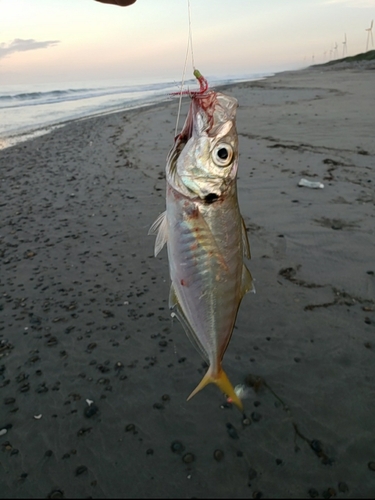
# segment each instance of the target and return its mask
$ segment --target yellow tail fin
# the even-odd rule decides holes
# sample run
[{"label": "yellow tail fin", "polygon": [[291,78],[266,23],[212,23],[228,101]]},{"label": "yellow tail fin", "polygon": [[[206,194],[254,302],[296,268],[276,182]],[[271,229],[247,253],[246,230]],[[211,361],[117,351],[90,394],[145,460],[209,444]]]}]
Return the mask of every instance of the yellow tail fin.
[{"label": "yellow tail fin", "polygon": [[189,400],[207,385],[210,383],[216,384],[224,394],[228,396],[241,412],[243,412],[243,406],[241,401],[236,394],[232,385],[223,369],[220,366],[218,373],[214,375],[212,373],[211,366],[198,385],[186,400]]}]

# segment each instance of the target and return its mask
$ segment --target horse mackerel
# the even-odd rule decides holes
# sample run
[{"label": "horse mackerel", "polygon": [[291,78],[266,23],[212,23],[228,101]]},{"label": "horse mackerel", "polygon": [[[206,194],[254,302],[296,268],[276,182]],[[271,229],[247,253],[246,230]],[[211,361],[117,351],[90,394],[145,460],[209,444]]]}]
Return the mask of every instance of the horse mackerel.
[{"label": "horse mackerel", "polygon": [[188,337],[209,366],[206,374],[188,399],[192,397],[210,382],[216,384],[242,412],[242,403],[222,367],[222,360],[231,338],[238,310],[243,296],[249,291],[255,291],[251,275],[244,262],[244,258],[250,258],[250,248],[244,222],[240,213],[237,196],[238,140],[235,123],[237,104],[236,98],[209,89],[206,81],[197,71],[196,75],[201,85],[201,91],[190,93],[191,103],[185,123],[168,156],[166,168],[166,211],[161,214],[151,227],[149,234],[156,234],[155,257],[167,243],[171,283],[169,306],[182,324]]}]

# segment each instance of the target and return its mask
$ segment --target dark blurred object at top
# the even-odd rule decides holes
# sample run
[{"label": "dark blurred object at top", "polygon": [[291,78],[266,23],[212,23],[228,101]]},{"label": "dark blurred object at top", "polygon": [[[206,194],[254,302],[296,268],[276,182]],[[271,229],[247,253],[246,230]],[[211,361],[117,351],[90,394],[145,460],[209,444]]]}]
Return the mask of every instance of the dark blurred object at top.
[{"label": "dark blurred object at top", "polygon": [[128,6],[134,3],[135,3],[136,0],[95,0],[102,3],[117,5],[120,6]]}]

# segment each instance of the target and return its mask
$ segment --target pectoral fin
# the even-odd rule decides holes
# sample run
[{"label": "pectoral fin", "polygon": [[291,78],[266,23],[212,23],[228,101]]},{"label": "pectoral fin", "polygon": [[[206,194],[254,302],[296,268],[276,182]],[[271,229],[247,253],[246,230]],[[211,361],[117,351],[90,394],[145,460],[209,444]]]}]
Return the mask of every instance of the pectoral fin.
[{"label": "pectoral fin", "polygon": [[225,395],[228,396],[241,412],[243,412],[243,406],[241,401],[235,392],[233,387],[226,374],[220,366],[218,373],[214,375],[211,366],[201,381],[195,389],[186,400],[189,400],[207,385],[210,383],[216,384]]},{"label": "pectoral fin", "polygon": [[155,258],[162,249],[167,241],[168,237],[168,231],[166,211],[159,215],[159,216],[152,225],[148,231],[148,235],[156,235],[154,251]]}]

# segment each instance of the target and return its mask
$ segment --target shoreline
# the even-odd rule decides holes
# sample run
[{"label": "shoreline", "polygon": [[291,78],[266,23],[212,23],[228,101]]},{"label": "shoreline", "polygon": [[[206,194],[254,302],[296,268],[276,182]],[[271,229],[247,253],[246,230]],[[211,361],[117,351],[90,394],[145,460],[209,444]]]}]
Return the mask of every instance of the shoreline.
[{"label": "shoreline", "polygon": [[37,128],[28,130],[23,132],[16,132],[10,135],[0,137],[0,150],[5,149],[26,141],[33,140],[33,139],[49,133],[58,128],[64,127],[72,123],[87,120],[94,119],[99,117],[118,113],[122,113],[140,109],[147,107],[151,108],[160,104],[167,102],[167,98],[160,101],[149,103],[139,104],[121,109],[111,110],[94,113],[84,116],[65,120],[48,125],[44,125]]},{"label": "shoreline", "polygon": [[[37,137],[47,134],[57,128],[64,127],[72,123],[81,121],[94,119],[103,116],[134,111],[145,108],[152,109],[169,102],[176,102],[176,98],[170,98],[167,96],[159,96],[161,99],[151,103],[147,102],[113,110],[109,110],[90,114],[86,116],[68,119],[47,125],[40,126],[34,129],[30,129],[22,132],[17,132],[0,137],[0,150],[8,148],[25,141],[32,140]],[[287,70],[262,76],[254,79],[216,85],[211,86],[213,89],[223,91],[232,87],[246,85],[250,88],[257,87],[259,82],[267,82],[279,77],[283,78],[310,72],[324,71],[359,71],[372,70],[374,65],[373,61],[358,61],[353,63],[343,63],[329,66],[321,65],[310,66],[295,70]]]},{"label": "shoreline", "polygon": [[[375,72],[352,70],[341,71],[309,69],[278,74],[261,81],[229,85],[224,91],[239,100],[237,124],[240,152],[238,179],[239,205],[248,231],[253,258],[248,263],[258,292],[244,297],[223,365],[233,385],[247,384],[247,396],[243,401],[248,421],[225,401],[215,386],[207,387],[187,403],[186,398],[205,372],[201,360],[178,323],[171,320],[168,308],[169,277],[166,251],[153,258],[154,239],[146,232],[165,207],[165,161],[173,140],[177,109],[176,101],[75,121],[50,133],[0,151],[0,408],[1,492],[4,498],[122,498],[245,498],[309,498],[313,497],[370,498],[375,490],[375,451],[373,382],[375,377],[374,161],[375,157],[373,99]],[[297,187],[301,178],[324,183],[324,189]],[[181,117],[186,117],[188,99],[182,106]]]},{"label": "shoreline", "polygon": [[[42,125],[39,125],[35,128],[29,127],[22,130],[14,131],[0,136],[0,150],[34,138],[48,133],[56,128],[64,126],[72,122],[94,118],[110,114],[122,113],[127,111],[141,109],[145,107],[152,107],[166,102],[173,97],[166,93],[153,98],[145,97],[142,99],[138,99],[133,102],[129,102],[115,108],[113,106],[101,111],[95,111],[93,110],[84,116],[79,116],[72,118],[61,119],[58,121]],[[266,78],[270,75],[257,76],[245,81],[258,81]],[[239,77],[228,85],[233,85],[242,81]],[[222,84],[225,86],[229,84]]]}]

